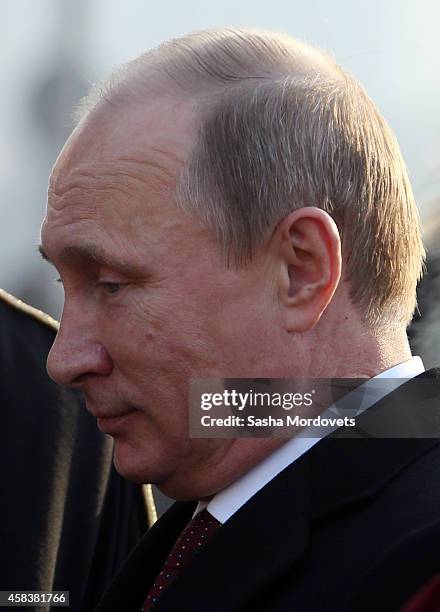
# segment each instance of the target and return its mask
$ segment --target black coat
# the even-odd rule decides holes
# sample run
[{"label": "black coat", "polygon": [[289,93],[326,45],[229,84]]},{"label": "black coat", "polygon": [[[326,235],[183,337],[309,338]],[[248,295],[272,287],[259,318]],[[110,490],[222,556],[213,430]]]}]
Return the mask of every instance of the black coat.
[{"label": "black coat", "polygon": [[[438,438],[399,439],[365,438],[340,439],[340,431],[322,440],[265,486],[222,526],[153,607],[156,612],[237,612],[393,612],[440,567],[440,447]],[[133,552],[98,606],[97,612],[138,612],[145,596],[178,535],[194,511],[195,502],[181,502],[175,504],[152,528]],[[416,401],[406,413],[410,419],[429,406],[440,417],[440,369],[421,376],[427,379],[430,388],[425,387],[423,402]],[[416,382],[412,379],[375,406],[386,406],[407,396],[413,397]]]},{"label": "black coat", "polygon": [[131,548],[137,543],[147,528],[147,512],[141,488],[121,479],[112,466],[112,441],[97,430],[95,419],[87,413],[79,396],[58,386],[50,380],[46,372],[46,358],[56,332],[49,317],[33,312],[4,293],[0,292],[0,476],[0,590],[70,590],[70,612],[86,612],[92,609]]}]

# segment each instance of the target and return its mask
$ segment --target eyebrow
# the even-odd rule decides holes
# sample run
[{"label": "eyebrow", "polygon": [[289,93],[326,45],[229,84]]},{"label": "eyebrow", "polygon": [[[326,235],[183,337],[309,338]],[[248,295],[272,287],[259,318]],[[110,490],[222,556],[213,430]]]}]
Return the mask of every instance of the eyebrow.
[{"label": "eyebrow", "polygon": [[[141,270],[139,267],[132,263],[107,255],[104,250],[100,246],[92,244],[86,244],[84,245],[76,245],[66,246],[61,249],[58,255],[59,261],[67,265],[96,264],[113,268],[118,270],[127,275],[141,274],[145,275],[145,270]],[[37,248],[43,259],[53,265],[55,265],[49,257],[41,244]]]}]

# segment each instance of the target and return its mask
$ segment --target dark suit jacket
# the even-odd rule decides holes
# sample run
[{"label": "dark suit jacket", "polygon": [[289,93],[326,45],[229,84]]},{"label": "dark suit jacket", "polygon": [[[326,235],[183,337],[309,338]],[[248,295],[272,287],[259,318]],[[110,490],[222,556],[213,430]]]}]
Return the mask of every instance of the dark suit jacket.
[{"label": "dark suit jacket", "polygon": [[97,430],[95,420],[86,410],[79,395],[61,388],[51,381],[46,372],[46,358],[55,336],[55,323],[18,302],[0,291],[0,590],[70,590],[70,612],[87,612],[92,610],[122,562],[147,529],[147,512],[141,489],[120,477],[112,466],[112,441]]},{"label": "dark suit jacket", "polygon": [[[369,438],[341,439],[340,431],[321,441],[264,487],[224,524],[163,595],[154,608],[158,612],[186,611],[191,612],[316,612],[394,612],[440,567],[440,549],[429,550],[425,542],[440,537],[440,447],[438,439],[377,439]],[[178,535],[194,511],[195,503],[181,502],[175,504],[154,526],[131,555],[97,608],[99,612],[138,611],[148,590]],[[412,404],[412,411],[401,411],[411,419],[428,407],[439,415],[440,370],[433,370],[421,376],[427,379],[422,398]],[[375,406],[384,408],[391,403],[398,405],[414,395],[416,379],[408,382]],[[423,563],[408,564],[405,555],[408,550]],[[410,575],[416,565],[424,566],[422,571]],[[386,581],[377,579],[384,574],[393,577]],[[365,592],[369,599],[364,608]]]}]

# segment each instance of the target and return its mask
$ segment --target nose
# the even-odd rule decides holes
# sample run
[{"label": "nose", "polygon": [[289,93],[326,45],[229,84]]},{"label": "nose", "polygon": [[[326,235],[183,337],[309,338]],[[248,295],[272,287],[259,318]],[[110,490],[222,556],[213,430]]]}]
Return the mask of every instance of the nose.
[{"label": "nose", "polygon": [[98,375],[107,376],[112,372],[113,364],[111,357],[106,349],[96,336],[96,331],[78,323],[77,325],[66,319],[64,313],[57,336],[47,358],[47,372],[54,381],[64,386],[81,388],[82,381],[90,375]]}]

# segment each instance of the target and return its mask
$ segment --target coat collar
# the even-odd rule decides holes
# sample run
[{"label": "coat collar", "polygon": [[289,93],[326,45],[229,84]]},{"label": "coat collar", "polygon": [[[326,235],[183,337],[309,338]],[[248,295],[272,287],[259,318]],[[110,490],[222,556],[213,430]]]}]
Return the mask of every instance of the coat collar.
[{"label": "coat collar", "polygon": [[[337,430],[334,434],[320,441],[308,455],[311,469],[312,518],[317,518],[377,494],[396,474],[418,457],[439,443],[440,433],[440,368],[434,368],[410,380],[362,414],[357,419],[357,437],[345,437],[346,432],[342,429]],[[328,466],[324,472],[321,466]],[[373,437],[379,434],[383,437]]]},{"label": "coat collar", "polygon": [[[290,470],[286,470],[260,491],[229,519],[214,535],[206,548],[201,550],[182,575],[169,588],[156,605],[157,612],[176,609],[183,610],[229,610],[232,602],[237,610],[256,595],[256,584],[261,591],[276,578],[300,561],[307,547],[309,514],[309,462],[303,461]],[[228,585],[240,584],[238,589],[224,589]]]}]

